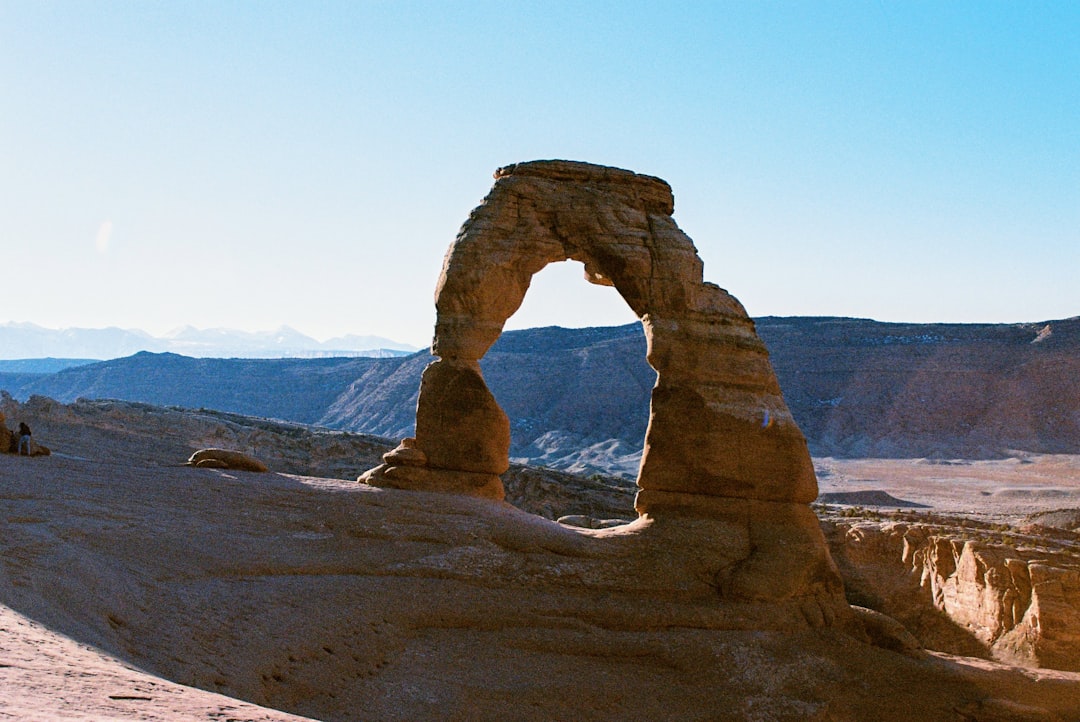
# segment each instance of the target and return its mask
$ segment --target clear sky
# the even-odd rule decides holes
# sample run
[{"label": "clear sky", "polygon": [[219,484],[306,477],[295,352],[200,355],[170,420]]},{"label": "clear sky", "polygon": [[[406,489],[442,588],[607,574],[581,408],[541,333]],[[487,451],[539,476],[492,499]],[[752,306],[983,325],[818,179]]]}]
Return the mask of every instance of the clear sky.
[{"label": "clear sky", "polygon": [[[676,192],[675,219],[700,249],[707,278],[734,293],[753,315],[842,315],[901,321],[1000,322],[1045,320],[1080,315],[1080,2],[525,2],[222,2],[0,1],[0,321],[26,321],[53,328],[118,326],[162,333],[183,324],[267,331],[285,323],[320,339],[347,333],[376,334],[424,346],[434,318],[432,296],[444,252],[502,164],[563,157],[617,166],[665,178]],[[614,291],[580,282],[580,269],[562,263],[539,273],[522,309],[507,326],[616,324],[634,320]]]}]

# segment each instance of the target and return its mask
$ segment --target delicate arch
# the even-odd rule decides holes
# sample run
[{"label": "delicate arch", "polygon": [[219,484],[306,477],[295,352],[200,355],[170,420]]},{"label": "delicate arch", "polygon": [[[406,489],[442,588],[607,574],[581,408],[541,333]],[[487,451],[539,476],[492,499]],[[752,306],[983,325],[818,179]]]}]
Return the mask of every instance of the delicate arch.
[{"label": "delicate arch", "polygon": [[741,304],[724,290],[703,280],[702,263],[692,242],[674,223],[672,191],[665,181],[624,170],[568,161],[538,161],[499,168],[493,189],[469,217],[446,254],[435,297],[437,316],[432,352],[439,357],[424,372],[417,408],[416,436],[385,456],[385,463],[360,478],[375,485],[464,493],[494,498],[504,496],[498,476],[509,468],[509,422],[484,382],[478,363],[523,301],[533,275],[552,262],[582,261],[587,281],[613,286],[642,321],[648,344],[648,360],[657,373],[639,476],[638,511],[710,505],[707,496],[807,504],[816,497],[817,487],[806,443],[783,399],[766,350]]}]

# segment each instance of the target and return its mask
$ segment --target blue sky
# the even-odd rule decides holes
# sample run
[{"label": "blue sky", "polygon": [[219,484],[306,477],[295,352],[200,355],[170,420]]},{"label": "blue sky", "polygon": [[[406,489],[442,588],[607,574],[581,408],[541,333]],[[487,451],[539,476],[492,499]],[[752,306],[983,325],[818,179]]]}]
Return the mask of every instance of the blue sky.
[{"label": "blue sky", "polygon": [[[0,2],[0,239],[5,297],[0,321],[27,321],[54,328],[120,326],[160,333],[185,324],[267,331],[285,323],[319,338],[358,332],[426,345],[434,318],[432,296],[444,252],[502,164],[544,158],[568,158],[624,167],[667,179],[676,195],[675,219],[700,249],[706,277],[737,295],[752,315],[846,315],[898,321],[1001,322],[1045,320],[1080,315],[1080,2],[763,2],[651,3],[617,2]],[[580,269],[561,264],[543,270],[510,326],[622,324],[634,319],[613,290],[580,282]]]}]

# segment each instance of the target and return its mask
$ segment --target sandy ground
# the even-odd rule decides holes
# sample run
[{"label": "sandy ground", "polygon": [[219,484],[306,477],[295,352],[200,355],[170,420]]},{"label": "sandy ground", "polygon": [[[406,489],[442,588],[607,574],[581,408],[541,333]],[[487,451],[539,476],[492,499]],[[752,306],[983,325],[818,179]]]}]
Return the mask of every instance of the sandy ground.
[{"label": "sandy ground", "polygon": [[965,516],[989,522],[1019,524],[1026,516],[1040,511],[1080,508],[1080,455],[1026,455],[1000,460],[850,459],[815,458],[821,494],[874,490],[881,490],[901,500],[926,505],[927,511]]}]

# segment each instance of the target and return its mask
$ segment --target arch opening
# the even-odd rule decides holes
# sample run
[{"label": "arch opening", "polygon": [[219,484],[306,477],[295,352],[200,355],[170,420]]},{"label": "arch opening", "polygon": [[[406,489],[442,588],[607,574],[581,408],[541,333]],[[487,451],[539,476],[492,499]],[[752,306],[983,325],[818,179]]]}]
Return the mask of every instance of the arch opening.
[{"label": "arch opening", "polygon": [[[482,373],[493,395],[510,420],[509,462],[577,475],[580,480],[536,470],[530,474],[542,479],[548,473],[550,483],[539,484],[526,473],[513,470],[502,476],[509,503],[542,511],[553,518],[571,514],[581,525],[634,518],[633,497],[648,424],[650,395],[657,375],[646,359],[646,344],[642,324],[613,289],[587,283],[581,261],[552,262],[534,275],[520,307],[507,321],[504,333],[480,362]],[[609,306],[596,316],[590,307],[600,299]],[[530,319],[526,328],[514,329],[514,320],[520,316]],[[612,313],[611,300],[620,305],[621,317]]]},{"label": "arch opening", "polygon": [[659,509],[713,509],[717,499],[807,503],[817,496],[816,481],[805,441],[784,402],[764,346],[742,306],[724,290],[703,280],[702,262],[691,240],[675,224],[670,186],[658,179],[622,170],[565,161],[541,161],[500,168],[492,191],[470,216],[446,254],[436,294],[437,317],[432,351],[438,358],[424,372],[417,407],[416,436],[383,458],[387,462],[360,478],[374,484],[504,498],[500,476],[509,466],[511,421],[486,384],[480,363],[523,301],[533,275],[551,263],[572,259],[584,263],[588,280],[613,287],[643,324],[648,364],[656,371],[638,479],[637,511],[644,514]]},{"label": "arch opening", "polygon": [[611,327],[641,323],[639,319],[620,296],[609,287],[586,281],[584,263],[571,259],[549,263],[533,275],[523,303],[504,325],[504,332],[557,326],[566,328]]}]

